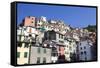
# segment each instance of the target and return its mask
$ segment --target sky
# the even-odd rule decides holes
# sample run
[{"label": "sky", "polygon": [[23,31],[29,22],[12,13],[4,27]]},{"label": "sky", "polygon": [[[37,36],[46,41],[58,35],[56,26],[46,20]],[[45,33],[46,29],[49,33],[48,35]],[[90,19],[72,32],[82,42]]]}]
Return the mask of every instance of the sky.
[{"label": "sky", "polygon": [[83,7],[69,6],[63,6],[49,5],[30,4],[18,3],[17,8],[17,24],[20,24],[25,17],[28,16],[34,16],[38,18],[42,17],[40,16],[44,16],[48,19],[47,20],[51,19],[54,20],[60,20],[65,21],[63,22],[67,25],[71,25],[69,26],[74,27],[76,28],[77,27],[81,28],[85,27],[89,25],[96,25],[96,8],[87,7]]}]

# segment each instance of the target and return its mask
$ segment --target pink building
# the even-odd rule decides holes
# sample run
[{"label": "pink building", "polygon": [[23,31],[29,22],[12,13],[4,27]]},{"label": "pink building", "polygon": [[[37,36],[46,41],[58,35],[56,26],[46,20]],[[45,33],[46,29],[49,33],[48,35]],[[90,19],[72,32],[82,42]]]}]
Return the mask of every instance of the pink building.
[{"label": "pink building", "polygon": [[25,17],[24,22],[24,26],[30,26],[35,27],[36,22],[35,24],[36,18],[35,17],[29,16],[27,17]]},{"label": "pink building", "polygon": [[60,55],[64,55],[64,47],[63,46],[59,48]]},{"label": "pink building", "polygon": [[61,45],[57,44],[57,50],[59,54],[60,55],[64,55],[64,45]]},{"label": "pink building", "polygon": [[65,56],[64,53],[64,45],[58,45],[58,49],[57,47],[58,53],[58,58],[57,62],[60,63],[66,62]]}]

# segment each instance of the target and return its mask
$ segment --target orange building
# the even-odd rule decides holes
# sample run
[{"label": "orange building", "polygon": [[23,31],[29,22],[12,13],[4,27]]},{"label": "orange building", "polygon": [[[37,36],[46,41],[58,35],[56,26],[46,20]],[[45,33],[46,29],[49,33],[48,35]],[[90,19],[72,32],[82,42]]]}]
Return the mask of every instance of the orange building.
[{"label": "orange building", "polygon": [[35,27],[36,22],[36,18],[31,16],[27,16],[29,17],[25,17],[24,22],[24,26],[30,26]]}]

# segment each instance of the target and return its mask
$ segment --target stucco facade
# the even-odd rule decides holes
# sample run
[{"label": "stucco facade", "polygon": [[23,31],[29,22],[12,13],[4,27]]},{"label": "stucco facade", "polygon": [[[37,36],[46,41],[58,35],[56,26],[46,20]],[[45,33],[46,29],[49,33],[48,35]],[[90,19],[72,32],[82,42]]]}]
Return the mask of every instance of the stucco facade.
[{"label": "stucco facade", "polygon": [[75,54],[74,53],[76,54],[76,48],[77,46],[75,40],[71,39],[69,40],[65,40],[65,46],[66,44],[65,48],[64,52],[65,50],[65,56],[67,61],[71,61],[71,54]]},{"label": "stucco facade", "polygon": [[92,55],[91,50],[91,46],[88,41],[89,40],[83,40],[85,41],[80,41],[79,45],[78,49],[79,47],[79,60],[82,61],[87,61],[92,60],[92,56],[90,55]]},{"label": "stucco facade", "polygon": [[30,64],[34,64],[45,63],[51,63],[51,49],[50,48],[46,48],[34,46],[31,46],[31,50],[30,54],[31,52],[30,57]]}]

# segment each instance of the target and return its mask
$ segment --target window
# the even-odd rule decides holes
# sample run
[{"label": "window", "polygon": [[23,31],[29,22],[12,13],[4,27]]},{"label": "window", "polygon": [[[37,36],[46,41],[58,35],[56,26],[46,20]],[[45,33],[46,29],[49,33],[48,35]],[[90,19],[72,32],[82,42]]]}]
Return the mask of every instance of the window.
[{"label": "window", "polygon": [[84,48],[85,49],[86,49],[85,45]]},{"label": "window", "polygon": [[53,52],[57,50],[55,47],[52,47],[52,50]]},{"label": "window", "polygon": [[28,42],[28,36],[25,36],[24,41],[24,42]]},{"label": "window", "polygon": [[71,45],[71,41],[69,41],[69,45]]},{"label": "window", "polygon": [[58,56],[58,53],[56,52],[52,53],[51,52],[51,56]]},{"label": "window", "polygon": [[64,41],[59,40],[60,43],[64,43]]},{"label": "window", "polygon": [[21,42],[17,42],[17,46],[20,47],[22,47],[22,43]]},{"label": "window", "polygon": [[70,45],[69,50],[72,50],[72,47]]},{"label": "window", "polygon": [[17,58],[21,57],[20,56],[20,52],[17,52]]},{"label": "window", "polygon": [[63,39],[63,35],[61,35],[62,40]]},{"label": "window", "polygon": [[69,54],[69,52],[65,52],[65,54]]},{"label": "window", "polygon": [[33,23],[34,23],[34,21],[30,22]]},{"label": "window", "polygon": [[82,46],[80,49],[82,50]]},{"label": "window", "polygon": [[47,48],[48,47],[51,45],[47,44]]},{"label": "window", "polygon": [[59,34],[59,38],[62,38],[63,40],[63,35]]},{"label": "window", "polygon": [[40,47],[38,47],[38,53],[40,53]]},{"label": "window", "polygon": [[[32,40],[33,45],[36,41],[36,39],[35,38],[31,38]],[[38,40],[38,37],[37,38]]]},{"label": "window", "polygon": [[27,58],[27,52],[25,52],[24,55],[25,58]]},{"label": "window", "polygon": [[59,46],[59,51],[61,51],[61,48]]},{"label": "window", "polygon": [[87,60],[87,57],[85,57],[85,60]]},{"label": "window", "polygon": [[44,47],[44,53],[46,53],[46,49]]},{"label": "window", "polygon": [[59,37],[60,39],[60,35],[59,33]]},{"label": "window", "polygon": [[31,33],[30,35],[29,33],[29,37],[32,37]]},{"label": "window", "polygon": [[24,28],[24,30],[25,32],[27,28]]},{"label": "window", "polygon": [[40,26],[40,24],[37,25]]},{"label": "window", "polygon": [[26,42],[24,47],[27,47],[28,49],[29,44],[27,43]]},{"label": "window", "polygon": [[81,52],[81,55],[83,55],[83,52]]},{"label": "window", "polygon": [[37,63],[40,63],[40,57],[37,57]]},{"label": "window", "polygon": [[80,44],[81,46],[81,43]]},{"label": "window", "polygon": [[43,63],[46,63],[46,58],[44,56],[43,61]]},{"label": "window", "polygon": [[85,50],[84,52],[85,56],[87,54]]}]

